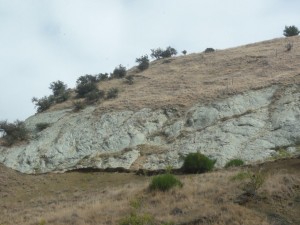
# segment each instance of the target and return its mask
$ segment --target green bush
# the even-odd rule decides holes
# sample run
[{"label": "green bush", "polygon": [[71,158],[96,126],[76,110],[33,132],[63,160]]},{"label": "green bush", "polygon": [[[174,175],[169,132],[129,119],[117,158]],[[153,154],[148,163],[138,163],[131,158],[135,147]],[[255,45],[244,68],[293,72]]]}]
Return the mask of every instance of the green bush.
[{"label": "green bush", "polygon": [[150,55],[151,57],[156,59],[172,57],[172,56],[177,54],[177,53],[176,49],[173,48],[169,46],[170,47],[168,47],[164,50],[160,48],[155,49],[151,49],[151,55]]},{"label": "green bush", "polygon": [[101,73],[98,73],[100,74],[96,75],[96,79],[98,82],[108,80],[109,76],[108,78],[108,73],[103,73],[105,74]]},{"label": "green bush", "polygon": [[186,49],[185,51],[184,49],[182,52],[183,55],[186,55],[187,53]]},{"label": "green bush", "polygon": [[150,55],[152,58],[159,59],[163,57],[161,56],[163,51],[161,48],[156,48],[158,49],[151,49],[151,54]]},{"label": "green bush", "polygon": [[286,37],[296,36],[299,35],[300,32],[296,26],[285,26],[284,33],[282,34]]},{"label": "green bush", "polygon": [[3,129],[5,132],[5,136],[3,137],[4,143],[7,146],[11,146],[16,143],[23,141],[25,141],[29,139],[29,132],[25,126],[24,122],[17,120],[13,123],[9,123],[6,121],[0,121],[0,129]]},{"label": "green bush", "polygon": [[37,108],[37,112],[39,113],[44,111],[48,109],[53,105],[55,101],[54,96],[50,95],[51,96],[45,96],[39,99],[35,97],[32,98],[32,102],[34,103]]},{"label": "green bush", "polygon": [[210,171],[212,170],[216,162],[216,160],[212,160],[210,159],[206,156],[198,152],[196,153],[190,153],[185,157],[183,167],[182,166],[183,171],[184,171],[188,173],[201,173],[205,172]]},{"label": "green bush", "polygon": [[165,51],[163,51],[161,55],[163,59],[164,58],[167,58],[172,57],[172,56],[177,54],[177,53],[176,49],[173,48],[169,46],[170,47],[167,47]]},{"label": "green bush", "polygon": [[88,103],[93,103],[97,101],[102,98],[104,98],[105,92],[101,90],[94,90],[90,92],[85,95],[85,98]]},{"label": "green bush", "polygon": [[130,84],[128,85],[132,85],[134,83],[134,79],[133,75],[129,75],[125,77],[125,83]]},{"label": "green bush", "polygon": [[59,81],[53,82],[51,83],[49,89],[51,89],[53,93],[54,102],[59,103],[66,101],[69,97],[70,95],[68,90],[67,89],[67,85],[63,83],[64,82],[57,80]]},{"label": "green bush", "polygon": [[206,53],[210,53],[215,51],[215,49],[211,48],[206,48],[204,52]]},{"label": "green bush", "polygon": [[136,213],[132,213],[131,215],[123,219],[121,219],[120,223],[119,221],[119,225],[155,225],[155,222],[153,216],[147,214],[141,215],[137,215]]},{"label": "green bush", "polygon": [[136,62],[139,63],[137,67],[138,67],[138,69],[142,71],[148,68],[149,66],[149,62],[148,55],[143,55],[145,56],[141,56],[141,57],[136,59]]},{"label": "green bush", "polygon": [[125,77],[127,72],[126,69],[126,67],[125,67],[120,64],[119,66],[115,68],[111,76],[113,78],[117,78],[117,79]]},{"label": "green bush", "polygon": [[108,90],[106,98],[109,99],[116,98],[118,96],[119,90],[118,88],[112,88]]},{"label": "green bush", "polygon": [[180,180],[179,180],[173,175],[168,173],[166,174],[158,175],[154,177],[153,178],[149,186],[149,189],[152,190],[167,191],[172,188],[176,186],[182,187],[183,185]]},{"label": "green bush", "polygon": [[77,97],[82,98],[86,97],[86,93],[87,94],[93,91],[97,91],[97,77],[96,77],[92,75],[86,75],[78,78],[76,82],[76,87],[75,92],[77,93]]},{"label": "green bush", "polygon": [[226,163],[225,168],[232,167],[234,167],[244,165],[244,161],[240,159],[234,159],[230,160],[230,161]]},{"label": "green bush", "polygon": [[37,123],[36,126],[36,130],[39,132],[49,127],[51,125],[48,123]]}]

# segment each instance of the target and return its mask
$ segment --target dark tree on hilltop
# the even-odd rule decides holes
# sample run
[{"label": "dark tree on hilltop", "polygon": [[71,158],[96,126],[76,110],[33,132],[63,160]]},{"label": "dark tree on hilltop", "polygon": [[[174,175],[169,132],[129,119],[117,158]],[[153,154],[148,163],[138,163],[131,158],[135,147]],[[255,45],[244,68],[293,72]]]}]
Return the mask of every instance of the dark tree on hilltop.
[{"label": "dark tree on hilltop", "polygon": [[37,108],[37,112],[40,113],[48,109],[54,104],[55,100],[54,96],[52,95],[48,96],[45,96],[39,99],[35,97],[32,98],[32,102],[34,103]]},{"label": "dark tree on hilltop", "polygon": [[285,26],[284,33],[282,34],[286,37],[296,36],[299,35],[300,32],[296,26]]},{"label": "dark tree on hilltop", "polygon": [[66,91],[67,87],[68,86],[61,81],[59,80],[55,82],[53,82],[51,83],[49,89],[51,89],[53,93],[54,96],[59,96],[61,93]]},{"label": "dark tree on hilltop", "polygon": [[112,78],[122,78],[126,76],[127,70],[126,72],[126,67],[125,67],[120,64],[119,66],[115,68],[112,74]]},{"label": "dark tree on hilltop", "polygon": [[67,85],[62,82],[63,81],[57,80],[59,81],[53,82],[51,83],[49,89],[51,89],[52,90],[55,102],[58,103],[66,101],[69,97],[69,91],[67,89]]},{"label": "dark tree on hilltop", "polygon": [[97,77],[90,75],[86,75],[78,78],[76,82],[76,87],[75,92],[76,92],[78,97],[81,98],[85,97],[86,94],[93,91],[97,91],[98,90],[97,87],[96,82],[97,84]]},{"label": "dark tree on hilltop", "polygon": [[160,48],[155,49],[151,49],[151,55],[150,55],[151,57],[156,59],[172,57],[172,56],[177,54],[177,53],[176,49],[173,48],[169,46],[170,47],[168,47],[164,50]]},{"label": "dark tree on hilltop", "polygon": [[151,54],[149,55],[153,58],[158,59],[162,58],[162,54],[163,50],[160,48],[156,48],[158,49],[151,49]]},{"label": "dark tree on hilltop", "polygon": [[138,68],[138,69],[142,71],[148,68],[149,66],[149,60],[148,55],[143,55],[145,56],[141,56],[141,57],[136,59],[136,62],[139,63]]}]

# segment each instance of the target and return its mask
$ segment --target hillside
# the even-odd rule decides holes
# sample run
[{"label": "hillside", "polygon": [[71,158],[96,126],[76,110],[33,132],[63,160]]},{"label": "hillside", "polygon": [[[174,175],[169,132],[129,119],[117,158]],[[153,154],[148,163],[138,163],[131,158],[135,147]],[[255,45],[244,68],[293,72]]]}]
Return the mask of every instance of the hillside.
[{"label": "hillside", "polygon": [[[193,53],[185,56],[181,56],[153,61],[147,70],[140,72],[135,68],[129,70],[128,75],[134,75],[134,85],[126,85],[123,80],[112,80],[100,83],[99,88],[106,91],[112,87],[118,87],[121,91],[120,97],[112,101],[106,101],[99,104],[99,111],[106,110],[125,110],[123,109],[137,110],[145,108],[157,109],[168,106],[178,106],[186,109],[197,103],[206,103],[250,90],[261,89],[276,84],[281,84],[285,85],[299,83],[300,81],[300,36],[294,37],[282,38],[256,43],[234,48],[223,50],[218,50],[212,53]],[[55,106],[52,110],[62,109],[71,107],[72,101]],[[286,51],[286,45],[291,42],[293,45],[292,51]]]},{"label": "hillside", "polygon": [[[128,85],[121,79],[114,79],[98,83],[103,91],[115,86],[121,90],[118,98],[99,102],[78,112],[72,110],[72,100],[56,105],[49,110],[30,117],[24,122],[32,134],[29,142],[16,145],[11,148],[0,146],[0,162],[9,167],[24,173],[36,174],[50,172],[58,172],[84,168],[123,168],[134,171],[139,169],[152,170],[164,169],[168,164],[175,168],[180,168],[184,158],[187,154],[198,151],[217,160],[216,167],[222,167],[231,159],[240,158],[249,164],[285,156],[298,155],[300,150],[300,57],[299,53],[300,37],[292,37],[267,41],[215,52],[194,54],[153,61],[147,70],[139,73],[136,68],[129,69],[128,74],[134,76],[134,85]],[[40,123],[50,124],[45,130],[40,131],[35,128]],[[285,46],[292,42],[293,48],[288,52]]]},{"label": "hillside", "polygon": [[[100,82],[99,89],[107,90],[113,87],[119,88],[120,92],[117,98],[98,102],[77,112],[73,111],[73,99],[53,106],[48,110],[30,117],[24,122],[30,133],[30,140],[8,147],[0,146],[0,224],[47,225],[83,225],[114,224],[125,225],[124,219],[148,221],[151,225],[219,225],[224,224],[263,225],[292,225],[300,224],[300,78],[300,36],[267,41],[209,53],[196,53],[151,62],[149,69],[140,72],[134,67],[127,73],[134,76],[134,84],[128,85],[121,78]],[[183,184],[182,188],[177,187],[168,192],[149,191],[150,174],[160,172],[167,167],[176,169],[181,167],[185,156],[194,152],[200,152],[216,160],[216,168],[211,172],[190,175],[180,174],[176,176]],[[222,168],[228,161],[237,158],[243,160],[247,165],[226,169]],[[38,130],[37,125],[43,123],[47,125],[44,130]],[[294,44],[290,52],[285,50],[288,43]],[[103,171],[123,171],[123,173],[109,173]]]},{"label": "hillside", "polygon": [[[296,225],[300,223],[300,158],[281,160],[248,167],[235,168],[194,175],[182,175],[177,177],[185,184],[182,188],[177,188],[168,192],[149,192],[148,187],[151,177],[139,176],[129,173],[74,172],[59,174],[25,175],[4,167],[0,165],[0,224],[7,225],[21,224],[26,225],[83,225],[118,224],[123,219],[133,214],[141,218],[153,218],[153,225],[161,225],[165,224],[176,225],[215,225],[232,224],[255,225],[259,224],[270,225]],[[264,180],[254,196],[244,196],[244,189],[248,184],[249,180],[245,180],[240,176],[252,170],[256,175],[263,174]]]}]

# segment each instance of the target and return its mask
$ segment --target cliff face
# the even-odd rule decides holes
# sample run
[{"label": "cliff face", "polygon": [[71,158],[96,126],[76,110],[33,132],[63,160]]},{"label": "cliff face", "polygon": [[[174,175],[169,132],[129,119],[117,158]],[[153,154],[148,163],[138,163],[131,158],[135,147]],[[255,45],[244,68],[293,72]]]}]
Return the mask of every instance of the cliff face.
[{"label": "cliff face", "polygon": [[[296,84],[286,86],[275,85],[257,90],[252,90],[220,100],[205,104],[195,104],[190,108],[183,110],[177,107],[166,107],[158,109],[145,108],[133,111],[128,110],[100,113],[96,107],[89,107],[77,113],[67,109],[43,113],[32,116],[26,120],[26,126],[31,130],[33,137],[29,143],[10,148],[0,147],[0,161],[7,166],[25,173],[39,173],[68,170],[87,167],[100,168],[112,168],[121,167],[134,170],[141,168],[153,170],[162,169],[169,165],[177,168],[181,166],[183,157],[189,153],[198,151],[218,160],[216,165],[222,168],[229,159],[240,158],[249,163],[266,159],[280,154],[284,151],[288,154],[298,154],[300,149],[300,86]],[[35,125],[42,122],[51,123],[51,126],[40,132],[35,131]]]}]

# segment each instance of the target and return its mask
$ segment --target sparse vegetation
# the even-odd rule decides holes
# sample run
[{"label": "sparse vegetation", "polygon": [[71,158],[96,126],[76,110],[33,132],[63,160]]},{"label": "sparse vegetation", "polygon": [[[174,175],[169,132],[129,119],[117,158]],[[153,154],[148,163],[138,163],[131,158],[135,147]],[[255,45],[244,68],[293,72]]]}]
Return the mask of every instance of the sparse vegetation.
[{"label": "sparse vegetation", "polygon": [[226,163],[225,168],[231,167],[235,167],[239,166],[244,165],[244,161],[240,159],[234,159],[230,160],[230,161]]},{"label": "sparse vegetation", "polygon": [[266,178],[262,171],[253,172],[249,171],[242,171],[235,175],[236,176],[231,177],[231,180],[236,181],[246,181],[246,182],[243,187],[244,190],[249,193],[254,194],[255,194],[258,189],[262,186]]},{"label": "sparse vegetation", "polygon": [[14,121],[16,122],[10,123],[6,121],[0,121],[0,129],[2,129],[5,131],[5,135],[2,139],[4,140],[4,145],[7,146],[11,146],[19,142],[25,141],[29,140],[29,132],[27,128],[25,126],[24,122],[18,120]]},{"label": "sparse vegetation", "polygon": [[73,104],[73,111],[76,112],[77,112],[85,108],[86,105],[85,104],[83,101],[74,101]]},{"label": "sparse vegetation", "polygon": [[104,98],[105,94],[105,92],[101,90],[94,90],[90,92],[89,91],[86,95],[85,93],[85,98],[88,103],[90,103],[90,104],[95,102],[102,98]]},{"label": "sparse vegetation", "polygon": [[116,98],[118,96],[119,90],[118,88],[112,88],[108,90],[106,97],[108,99]]},{"label": "sparse vegetation", "polygon": [[53,98],[56,103],[60,103],[66,101],[69,97],[69,91],[67,89],[67,85],[61,81],[59,80],[55,82],[53,82],[51,83],[49,89],[51,89],[53,93]]},{"label": "sparse vegetation", "polygon": [[252,175],[248,172],[250,171],[242,171],[233,176],[231,178],[232,181],[242,181],[250,177]]},{"label": "sparse vegetation", "polygon": [[215,49],[211,48],[206,48],[204,52],[205,53],[210,53],[215,51]]},{"label": "sparse vegetation", "polygon": [[79,77],[76,82],[76,87],[75,92],[77,93],[77,97],[80,98],[85,98],[87,94],[91,92],[96,91],[98,90],[97,85],[97,81],[98,83],[97,77],[92,75],[86,75]]},{"label": "sparse vegetation", "polygon": [[130,213],[132,214],[123,219],[121,219],[120,223],[119,221],[119,225],[155,225],[154,219],[153,216],[152,216],[148,214],[139,215],[135,213]]},{"label": "sparse vegetation", "polygon": [[163,51],[161,48],[156,48],[158,49],[151,49],[151,54],[150,55],[152,58],[159,59],[163,57],[161,56]]},{"label": "sparse vegetation", "polygon": [[98,82],[105,81],[109,79],[108,73],[98,73],[100,74],[96,75],[96,79]]},{"label": "sparse vegetation", "polygon": [[39,113],[45,111],[50,108],[53,104],[58,103],[64,102],[64,101],[68,100],[71,91],[67,90],[67,85],[65,84],[61,81],[51,82],[49,89],[51,89],[53,93],[53,95],[45,96],[39,99],[35,97],[32,98],[32,102],[34,103],[37,108],[37,112]]},{"label": "sparse vegetation", "polygon": [[181,187],[183,186],[182,182],[179,180],[173,175],[169,173],[165,173],[167,174],[158,175],[152,178],[152,180],[149,186],[149,188],[151,191],[156,190],[163,191],[167,191],[174,187],[178,186]]},{"label": "sparse vegetation", "polygon": [[54,105],[55,100],[53,96],[51,95],[49,96],[45,96],[39,99],[35,97],[32,98],[32,102],[34,103],[37,108],[37,112],[40,113],[45,111],[50,108],[53,103]]},{"label": "sparse vegetation", "polygon": [[175,49],[170,46],[168,47],[164,50],[160,48],[155,49],[151,49],[151,55],[149,55],[153,58],[157,59],[164,58],[168,58],[173,56],[177,54],[177,53],[176,49]]},{"label": "sparse vegetation", "polygon": [[187,173],[201,173],[205,172],[210,171],[212,170],[216,162],[216,160],[209,159],[208,157],[198,152],[196,153],[190,153],[185,157],[184,162],[182,169]]},{"label": "sparse vegetation", "polygon": [[143,55],[145,56],[141,56],[141,57],[136,59],[136,61],[138,64],[138,69],[142,71],[147,69],[149,66],[149,60],[148,55]]},{"label": "sparse vegetation", "polygon": [[120,64],[119,66],[115,68],[111,76],[112,78],[116,78],[119,79],[125,77],[127,72],[126,69],[126,67]]},{"label": "sparse vegetation", "polygon": [[42,122],[44,123],[37,123],[36,126],[36,130],[39,132],[49,127],[50,125],[50,123]]},{"label": "sparse vegetation", "polygon": [[[257,173],[257,166],[249,166],[247,171],[239,168],[235,170],[221,170],[195,175],[180,175],[180,179],[185,185],[181,188],[175,188],[168,191],[148,191],[149,183],[149,177],[135,175],[131,173],[76,173],[43,174],[38,176],[25,175],[0,165],[0,172],[3,184],[1,192],[12,196],[1,198],[0,206],[6,213],[1,215],[0,224],[6,225],[21,224],[27,225],[32,224],[39,224],[42,219],[46,221],[46,225],[64,224],[68,225],[77,224],[93,225],[98,224],[131,224],[135,221],[144,222],[149,218],[155,225],[188,224],[245,224],[249,225],[266,224],[274,224],[269,219],[269,215],[277,213],[283,218],[287,218],[290,224],[299,224],[299,187],[300,183],[298,166],[300,159],[290,159],[277,162],[270,162],[263,165],[267,174],[263,174],[264,180],[261,185],[253,185],[259,187],[253,194],[244,188],[251,181],[249,176]],[[237,174],[247,175],[247,178],[233,180],[230,178]],[[259,178],[252,182],[259,184]],[[15,205],[18,210],[14,207],[7,207],[7,205]],[[35,210],[38,204],[40,210]],[[249,202],[243,206],[244,201]],[[30,214],[35,216],[25,217]],[[23,204],[19,205],[21,200]]]},{"label": "sparse vegetation", "polygon": [[129,75],[125,77],[125,83],[130,84],[128,85],[132,85],[134,83],[134,79],[133,75]]},{"label": "sparse vegetation", "polygon": [[299,35],[300,32],[297,27],[293,25],[294,26],[285,26],[285,28],[283,32],[283,35],[286,37],[296,36]]}]

